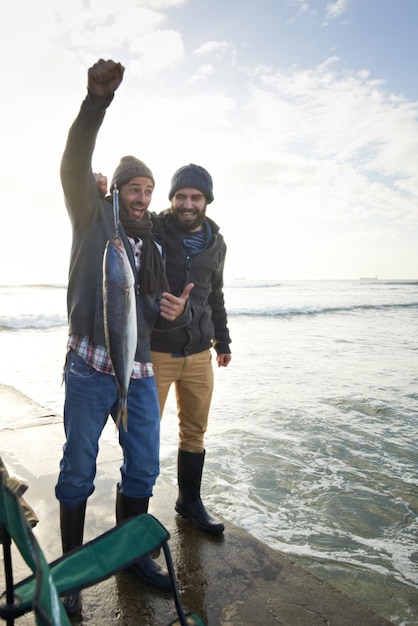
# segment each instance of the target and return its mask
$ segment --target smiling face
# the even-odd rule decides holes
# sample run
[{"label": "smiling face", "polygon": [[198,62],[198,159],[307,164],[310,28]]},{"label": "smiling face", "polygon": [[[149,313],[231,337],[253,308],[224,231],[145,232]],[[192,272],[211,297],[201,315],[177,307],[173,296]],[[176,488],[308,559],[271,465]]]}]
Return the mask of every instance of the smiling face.
[{"label": "smiling face", "polygon": [[139,221],[143,220],[147,213],[148,206],[150,205],[154,188],[154,184],[150,178],[140,176],[142,177],[136,177],[121,186],[119,195],[121,204],[127,211],[130,217]]},{"label": "smiling face", "polygon": [[171,211],[179,227],[186,232],[191,232],[201,230],[203,222],[206,216],[206,207],[207,201],[204,195],[200,190],[193,188],[182,188],[177,191],[172,198]]}]

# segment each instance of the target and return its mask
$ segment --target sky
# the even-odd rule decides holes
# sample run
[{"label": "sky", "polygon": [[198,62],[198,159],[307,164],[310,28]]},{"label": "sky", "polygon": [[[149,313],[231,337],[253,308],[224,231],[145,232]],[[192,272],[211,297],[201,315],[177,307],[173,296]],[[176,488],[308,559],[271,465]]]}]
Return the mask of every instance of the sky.
[{"label": "sky", "polygon": [[66,283],[72,234],[59,179],[59,166],[69,128],[86,94],[87,70],[99,58],[119,60],[127,70],[99,131],[92,167],[111,176],[122,155],[132,154],[145,161],[154,173],[156,185],[150,210],[167,209],[171,175],[181,166],[192,162],[204,166],[213,176],[215,201],[208,207],[208,215],[218,223],[228,245],[225,279],[355,279],[371,275],[384,279],[418,278],[418,75],[418,0],[157,0],[17,0],[9,4],[0,42],[3,87],[0,106],[1,158],[0,179],[4,216],[0,249],[0,284]]}]

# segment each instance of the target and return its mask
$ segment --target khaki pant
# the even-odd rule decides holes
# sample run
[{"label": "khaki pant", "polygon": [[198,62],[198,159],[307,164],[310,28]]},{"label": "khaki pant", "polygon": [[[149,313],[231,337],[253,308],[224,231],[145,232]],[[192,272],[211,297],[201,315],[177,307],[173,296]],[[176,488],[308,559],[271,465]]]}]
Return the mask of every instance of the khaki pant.
[{"label": "khaki pant", "polygon": [[210,349],[205,351],[185,357],[174,357],[169,353],[151,352],[160,405],[160,413],[162,417],[166,400],[170,387],[174,382],[179,424],[179,449],[190,452],[204,452],[204,434],[207,429],[208,418],[213,389],[214,377],[212,365],[212,355]]}]

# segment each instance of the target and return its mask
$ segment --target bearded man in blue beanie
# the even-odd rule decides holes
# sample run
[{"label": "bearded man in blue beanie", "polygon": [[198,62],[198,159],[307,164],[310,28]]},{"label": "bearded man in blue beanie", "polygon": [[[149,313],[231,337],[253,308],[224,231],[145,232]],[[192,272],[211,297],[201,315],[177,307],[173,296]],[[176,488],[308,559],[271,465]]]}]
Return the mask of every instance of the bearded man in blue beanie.
[{"label": "bearded man in blue beanie", "polygon": [[206,208],[214,199],[212,178],[207,170],[197,164],[189,164],[178,169],[172,177],[169,195],[171,207],[153,218],[153,230],[163,243],[166,257],[166,273],[172,294],[182,294],[185,285],[192,282],[194,286],[189,296],[193,317],[190,324],[163,334],[152,332],[151,337],[151,354],[162,416],[170,386],[175,386],[179,424],[179,442],[177,463],[178,493],[175,510],[201,530],[214,535],[224,532],[224,524],[207,512],[201,498],[201,484],[205,456],[204,437],[207,427],[214,382],[211,347],[215,350],[218,367],[226,367],[231,359],[230,340],[223,291],[223,274],[226,251],[226,244],[217,224],[206,216]]}]

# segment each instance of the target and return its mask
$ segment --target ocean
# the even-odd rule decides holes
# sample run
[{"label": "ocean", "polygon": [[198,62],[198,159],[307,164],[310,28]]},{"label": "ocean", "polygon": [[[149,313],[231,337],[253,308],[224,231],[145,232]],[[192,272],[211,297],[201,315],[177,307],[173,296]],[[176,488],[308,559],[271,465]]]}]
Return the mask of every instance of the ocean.
[{"label": "ocean", "polygon": [[[232,281],[224,287],[234,357],[227,369],[215,367],[215,388],[206,442],[206,460],[202,490],[207,507],[239,526],[399,626],[418,625],[418,464],[417,441],[418,411],[418,280],[370,280],[342,281]],[[61,382],[67,332],[65,287],[60,285],[0,286],[0,383],[11,385],[62,415],[64,389]],[[177,421],[172,393],[162,423],[161,448],[161,475],[175,485],[177,440]]]}]

